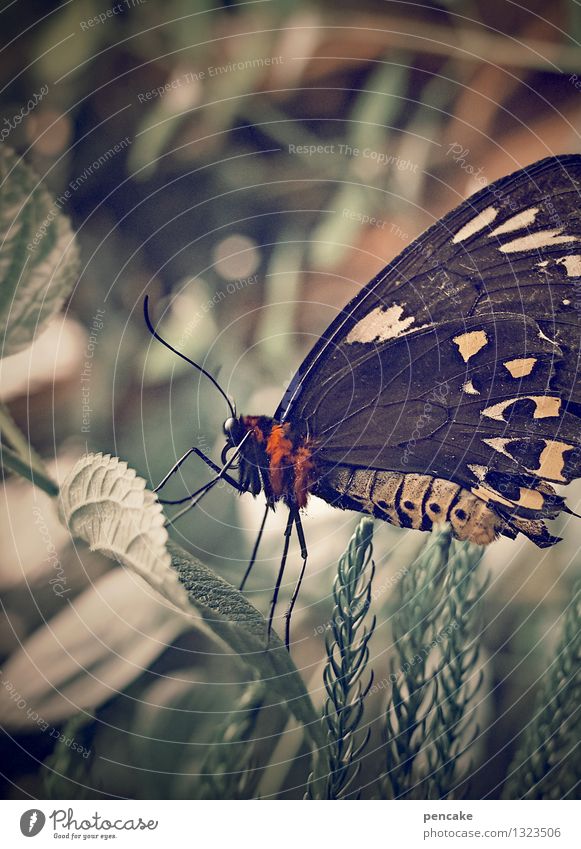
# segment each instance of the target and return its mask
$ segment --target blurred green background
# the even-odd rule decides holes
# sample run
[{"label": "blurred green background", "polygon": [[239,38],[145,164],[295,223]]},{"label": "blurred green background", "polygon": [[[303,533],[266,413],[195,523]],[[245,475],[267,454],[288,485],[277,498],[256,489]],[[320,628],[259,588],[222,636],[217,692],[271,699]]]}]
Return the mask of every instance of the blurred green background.
[{"label": "blurred green background", "polygon": [[[2,138],[34,166],[79,234],[83,271],[64,314],[31,349],[4,362],[1,392],[18,422],[60,479],[86,449],[117,454],[154,484],[192,443],[218,457],[226,406],[211,386],[149,337],[142,318],[143,296],[149,294],[164,337],[218,375],[242,413],[273,413],[291,376],[319,334],[354,293],[428,225],[487,182],[547,155],[581,151],[581,16],[578,3],[440,2],[228,2],[222,6],[182,0],[103,3],[81,0],[62,5],[29,1],[7,4],[2,13]],[[85,759],[21,713],[0,736],[4,797],[45,796],[197,797],[204,791],[198,774],[217,728],[241,694],[246,673],[210,636],[159,613],[153,600],[107,560],[71,544],[49,501],[22,482],[8,479],[0,506],[0,586],[5,614],[0,626],[0,658],[24,676],[33,674],[24,657],[32,639],[41,670],[32,708],[92,754]],[[538,677],[547,666],[578,565],[581,523],[563,520],[557,530],[565,541],[545,552],[526,541],[499,541],[487,551],[484,565],[491,573],[482,641],[485,688],[481,695],[472,795],[497,797]],[[310,551],[309,570],[295,616],[293,656],[318,705],[323,699],[321,672],[335,566],[358,518],[312,501],[304,522]],[[242,577],[263,507],[223,486],[181,522],[173,537],[233,584]],[[375,536],[377,630],[370,645],[377,680],[387,675],[397,574],[425,542],[421,534],[381,526]],[[304,791],[304,741],[281,708],[265,709],[255,732],[264,750],[260,795],[300,799]],[[280,552],[285,515],[271,517],[248,595],[265,612]],[[383,711],[384,691],[370,697],[365,716],[374,730],[360,780],[362,789],[384,768],[374,721]],[[192,460],[170,486],[175,498],[207,480],[209,470]],[[68,593],[58,597],[50,583],[56,563],[46,552],[54,544]],[[289,596],[300,561],[293,550],[283,592]],[[67,602],[85,592],[82,624]],[[580,490],[571,488],[570,504],[578,510]]]}]

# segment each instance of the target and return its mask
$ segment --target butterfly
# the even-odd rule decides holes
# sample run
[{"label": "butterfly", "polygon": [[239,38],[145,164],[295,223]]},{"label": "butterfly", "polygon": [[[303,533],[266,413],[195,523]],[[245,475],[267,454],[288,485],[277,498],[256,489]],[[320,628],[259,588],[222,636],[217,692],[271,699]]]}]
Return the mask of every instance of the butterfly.
[{"label": "butterfly", "polygon": [[[391,262],[349,302],[322,335],[298,369],[273,416],[240,414],[213,376],[184,356],[211,380],[226,400],[231,413],[224,425],[226,440],[220,467],[196,448],[189,449],[162,481],[159,490],[192,452],[199,455],[217,475],[186,499],[168,503],[194,504],[222,478],[241,492],[265,495],[266,507],[260,533],[242,587],[253,564],[268,511],[281,501],[289,508],[283,554],[274,589],[269,622],[270,631],[287,558],[291,535],[296,528],[302,556],[302,568],[285,617],[288,647],[290,618],[306,567],[307,551],[300,512],[314,495],[339,508],[366,513],[400,527],[425,531],[448,521],[456,538],[487,546],[501,534],[513,538],[520,532],[542,548],[558,542],[544,522],[570,510],[555,488],[581,476],[581,382],[579,378],[581,325],[581,154],[546,158],[484,187],[428,229]],[[178,354],[154,329],[145,308],[149,331]]]}]

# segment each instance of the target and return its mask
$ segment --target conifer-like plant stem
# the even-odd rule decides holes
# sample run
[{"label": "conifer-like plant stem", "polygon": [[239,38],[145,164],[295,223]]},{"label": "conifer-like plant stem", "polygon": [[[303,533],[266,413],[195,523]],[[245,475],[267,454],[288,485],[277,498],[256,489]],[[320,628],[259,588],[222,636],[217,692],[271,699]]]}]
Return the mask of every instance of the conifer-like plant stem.
[{"label": "conifer-like plant stem", "polygon": [[575,798],[581,779],[581,763],[579,755],[579,738],[581,724],[581,579],[577,579],[573,589],[572,598],[565,612],[562,631],[554,658],[541,681],[532,717],[525,730],[509,770],[503,796],[508,799],[550,799]]},{"label": "conifer-like plant stem", "polygon": [[477,568],[483,552],[480,546],[452,541],[442,587],[443,601],[440,618],[436,623],[436,636],[432,647],[436,656],[437,672],[435,678],[436,698],[428,722],[427,757],[428,771],[421,791],[429,799],[449,799],[458,797],[468,769],[462,767],[463,756],[472,744],[478,732],[475,716],[475,696],[481,685],[483,676],[479,666],[479,640],[481,624],[481,602],[489,582],[479,580]]},{"label": "conifer-like plant stem", "polygon": [[219,729],[202,766],[199,798],[212,799],[253,799],[261,773],[254,759],[253,735],[260,712],[265,700],[265,687],[260,681],[248,686],[240,698],[236,706]]},{"label": "conifer-like plant stem", "polygon": [[[326,638],[327,662],[324,669],[324,682],[327,694],[323,717],[327,729],[329,769],[321,796],[329,800],[345,798],[355,792],[353,786],[361,767],[361,756],[371,733],[361,730],[364,708],[364,700],[374,679],[371,672],[364,683],[369,660],[369,642],[375,627],[375,616],[368,623],[366,619],[371,601],[371,586],[375,569],[372,559],[372,543],[373,523],[372,519],[364,518],[360,522],[344,554],[339,561],[333,592],[335,604]],[[310,793],[315,796],[314,787],[320,788],[321,783],[311,784]]]},{"label": "conifer-like plant stem", "polygon": [[460,781],[459,757],[466,749],[474,735],[472,719],[468,712],[468,705],[480,683],[476,670],[478,659],[477,639],[480,600],[484,591],[475,574],[482,552],[478,546],[453,543],[449,529],[433,533],[416,560],[404,573],[399,586],[399,601],[393,619],[395,650],[390,669],[391,694],[386,710],[386,771],[381,787],[383,797],[392,798],[449,798]]}]

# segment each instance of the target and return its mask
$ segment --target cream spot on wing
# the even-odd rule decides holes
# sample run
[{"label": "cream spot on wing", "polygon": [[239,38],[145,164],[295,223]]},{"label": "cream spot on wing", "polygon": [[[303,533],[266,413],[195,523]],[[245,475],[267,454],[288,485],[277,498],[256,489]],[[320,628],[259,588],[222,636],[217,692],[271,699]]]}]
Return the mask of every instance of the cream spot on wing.
[{"label": "cream spot on wing", "polygon": [[480,481],[484,480],[485,477],[488,470],[487,466],[476,464],[468,464],[468,468],[472,471],[476,478]]},{"label": "cream spot on wing", "polygon": [[377,307],[360,320],[351,330],[346,338],[346,342],[350,344],[357,342],[368,343],[388,340],[402,335],[416,321],[413,316],[402,318],[403,310],[402,306],[396,304],[388,308]]},{"label": "cream spot on wing", "polygon": [[561,399],[557,397],[547,396],[528,396],[536,405],[535,411],[533,417],[537,419],[542,418],[559,416],[560,412],[561,404]]},{"label": "cream spot on wing", "polygon": [[453,244],[458,244],[478,232],[491,223],[496,217],[499,211],[495,208],[491,206],[485,209],[468,222],[456,233],[452,240]]},{"label": "cream spot on wing", "polygon": [[453,338],[453,342],[457,345],[464,362],[468,362],[469,359],[476,354],[488,343],[488,339],[484,330],[475,330],[459,335]]},{"label": "cream spot on wing", "polygon": [[495,437],[497,438],[490,438],[481,440],[496,451],[503,454],[509,458],[514,461],[514,458],[510,455],[506,449],[506,446],[514,440],[508,438]]},{"label": "cream spot on wing", "polygon": [[550,440],[545,440],[545,447],[542,451],[539,458],[539,466],[535,469],[528,469],[541,476],[557,481],[566,481],[563,472],[565,464],[564,455],[565,451],[573,449],[573,445],[558,441]]},{"label": "cream spot on wing", "polygon": [[578,241],[577,236],[567,235],[561,235],[562,228],[538,231],[515,239],[499,247],[500,252],[507,253],[538,249],[544,247],[550,247],[554,245]]},{"label": "cream spot on wing", "polygon": [[508,407],[522,400],[530,400],[534,402],[535,408],[533,418],[538,419],[558,416],[560,412],[561,402],[561,398],[550,396],[534,396],[521,396],[516,398],[504,400],[483,410],[481,414],[495,420],[503,422],[506,421],[503,414]]},{"label": "cream spot on wing", "polygon": [[[537,468],[530,468],[521,463],[522,467],[528,471],[542,477],[555,481],[566,481],[562,474],[565,465],[564,456],[565,451],[573,449],[573,445],[558,441],[548,440],[544,440],[545,446],[541,452],[539,458],[539,464]],[[511,442],[518,441],[513,439],[497,437],[498,438],[482,439],[483,442],[512,460],[517,463],[519,462],[508,452],[507,447]]]},{"label": "cream spot on wing", "polygon": [[511,501],[490,488],[479,486],[472,489],[472,493],[485,500],[493,500],[499,503],[510,506],[517,506],[533,510],[537,510],[542,508],[544,504],[544,498],[541,492],[523,487],[519,488],[519,501]]},{"label": "cream spot on wing", "polygon": [[537,359],[533,357],[529,358],[523,358],[510,360],[503,363],[504,367],[509,371],[510,375],[514,378],[518,378],[526,376],[532,372],[533,368],[537,361]]},{"label": "cream spot on wing", "polygon": [[491,499],[499,503],[509,506],[513,506],[513,502],[500,495],[500,494],[490,488],[479,485],[471,489],[472,493],[486,501],[491,500]]},{"label": "cream spot on wing", "polygon": [[503,223],[495,228],[490,234],[490,236],[495,236],[524,228],[533,223],[539,211],[539,207],[534,207],[522,211],[513,216]]},{"label": "cream spot on wing", "polygon": [[569,256],[565,256],[556,260],[556,262],[564,265],[566,269],[567,275],[572,277],[581,276],[581,255],[571,255]]},{"label": "cream spot on wing", "polygon": [[562,303],[565,306],[569,306],[571,303],[572,302],[568,299],[564,299],[563,298]]},{"label": "cream spot on wing", "polygon": [[544,497],[542,493],[532,489],[521,487],[519,500],[514,502],[516,506],[523,507],[527,509],[536,510],[542,509],[544,505]]},{"label": "cream spot on wing", "polygon": [[464,384],[462,388],[464,393],[472,395],[480,395],[480,392],[473,385],[472,379]]},{"label": "cream spot on wing", "polygon": [[544,268],[547,266],[548,266],[549,262],[548,260],[543,260],[536,263],[537,267]]}]

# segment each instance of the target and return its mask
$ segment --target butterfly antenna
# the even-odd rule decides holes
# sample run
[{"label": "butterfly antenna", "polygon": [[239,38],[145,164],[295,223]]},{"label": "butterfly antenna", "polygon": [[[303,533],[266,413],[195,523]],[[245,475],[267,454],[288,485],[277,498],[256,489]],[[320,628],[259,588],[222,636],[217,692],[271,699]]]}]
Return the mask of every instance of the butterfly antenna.
[{"label": "butterfly antenna", "polygon": [[144,301],[144,316],[146,324],[152,336],[156,339],[172,352],[187,362],[210,380],[211,382],[224,398],[229,408],[232,418],[236,418],[236,410],[230,399],[217,381],[207,370],[175,348],[162,337],[155,329],[150,318],[149,311],[149,296],[146,295]]}]

